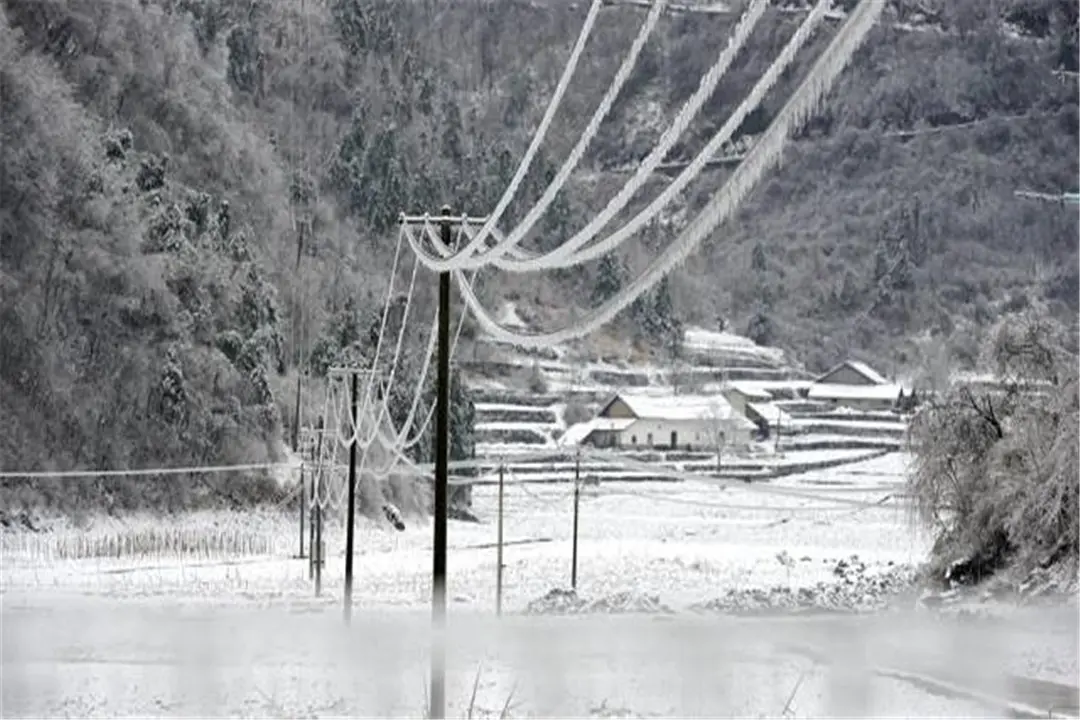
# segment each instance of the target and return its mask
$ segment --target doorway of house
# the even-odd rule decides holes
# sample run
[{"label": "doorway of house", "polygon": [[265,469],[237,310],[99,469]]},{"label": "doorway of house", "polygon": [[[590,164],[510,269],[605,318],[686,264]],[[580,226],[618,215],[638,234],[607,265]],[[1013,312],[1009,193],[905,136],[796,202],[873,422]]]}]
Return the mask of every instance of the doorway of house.
[{"label": "doorway of house", "polygon": [[677,431],[671,431],[670,442],[670,447],[673,449],[677,448],[678,444],[677,442],[678,438]]}]

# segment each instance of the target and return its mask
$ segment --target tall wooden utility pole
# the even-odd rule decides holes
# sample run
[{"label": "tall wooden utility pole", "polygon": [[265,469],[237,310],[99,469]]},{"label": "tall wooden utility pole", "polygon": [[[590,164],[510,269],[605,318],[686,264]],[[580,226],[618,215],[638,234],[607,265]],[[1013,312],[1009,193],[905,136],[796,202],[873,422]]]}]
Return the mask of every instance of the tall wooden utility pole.
[{"label": "tall wooden utility pole", "polygon": [[[433,557],[432,570],[432,616],[433,634],[429,717],[433,720],[442,720],[445,716],[445,649],[447,529],[447,492],[449,468],[450,298],[451,272],[439,272],[437,387],[435,452]],[[483,223],[486,218],[452,218],[450,206],[443,206],[440,221],[440,243],[453,250],[453,225]],[[400,221],[404,224],[426,224],[429,218],[422,216],[407,216],[402,214]]]},{"label": "tall wooden utility pole", "polygon": [[[449,447],[449,431],[450,291],[451,273],[445,270],[439,274],[437,386],[434,519],[432,621],[435,635],[431,663],[431,705],[429,718],[440,720],[445,717],[445,627],[446,605],[446,554],[448,510],[447,506]],[[448,247],[452,247],[451,210],[448,205],[442,208],[441,242]]]},{"label": "tall wooden utility pole", "polygon": [[346,624],[351,624],[353,585],[353,563],[354,541],[356,473],[357,451],[358,405],[358,372],[354,369],[351,373],[351,422],[352,438],[350,444],[349,458],[348,493],[346,533],[344,600],[343,616]]}]

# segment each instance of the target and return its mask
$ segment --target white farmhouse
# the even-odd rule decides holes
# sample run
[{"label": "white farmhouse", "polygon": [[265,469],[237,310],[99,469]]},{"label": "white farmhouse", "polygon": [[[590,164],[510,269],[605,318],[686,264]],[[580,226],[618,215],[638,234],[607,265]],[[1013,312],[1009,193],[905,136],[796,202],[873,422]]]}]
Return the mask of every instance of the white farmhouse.
[{"label": "white farmhouse", "polygon": [[718,447],[743,446],[749,444],[756,425],[734,409],[722,395],[669,396],[623,393],[615,396],[605,404],[592,423],[592,428],[585,440],[599,447],[692,449],[701,450],[713,450]]}]

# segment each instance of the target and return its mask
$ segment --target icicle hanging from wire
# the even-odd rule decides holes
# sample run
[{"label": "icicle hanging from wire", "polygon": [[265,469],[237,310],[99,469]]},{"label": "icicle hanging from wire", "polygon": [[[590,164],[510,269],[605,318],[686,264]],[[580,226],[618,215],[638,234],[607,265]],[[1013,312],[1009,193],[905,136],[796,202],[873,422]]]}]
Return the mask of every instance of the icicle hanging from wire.
[{"label": "icicle hanging from wire", "polygon": [[808,16],[792,36],[777,58],[755,85],[749,94],[687,167],[656,197],[623,226],[607,237],[587,247],[572,248],[575,238],[547,253],[522,261],[502,259],[492,261],[497,268],[514,272],[525,272],[543,269],[565,268],[597,258],[610,252],[640,231],[684,190],[703,171],[710,159],[727,143],[749,114],[755,110],[826,16],[831,5],[831,0],[819,0]]},{"label": "icicle hanging from wire", "polygon": [[517,246],[544,214],[576,168],[598,132],[603,121],[608,115],[637,63],[638,57],[655,29],[662,13],[666,7],[667,0],[656,0],[653,5],[600,103],[574,147],[535,205],[531,208],[521,222],[508,233],[496,238],[496,245],[480,255],[486,258],[489,254],[495,257],[502,257],[508,248]]},{"label": "icicle hanging from wire", "polygon": [[[711,231],[732,214],[749,191],[768,170],[778,164],[790,133],[809,117],[820,104],[831,86],[882,12],[885,0],[863,0],[851,13],[806,77],[762,136],[718,193],[666,250],[649,264],[644,272],[602,305],[590,310],[572,326],[558,331],[535,334],[518,333],[500,325],[481,305],[473,289],[459,270],[454,273],[460,293],[482,329],[497,340],[529,347],[537,347],[561,343],[582,337],[608,322],[656,283],[689,255]],[[405,229],[411,246],[418,244],[410,229]]]},{"label": "icicle hanging from wire", "polygon": [[[569,266],[585,261],[576,259],[575,252],[590,241],[622,211],[643,187],[709,99],[752,33],[768,6],[768,0],[752,0],[741,18],[716,62],[702,78],[696,91],[688,100],[650,152],[641,162],[631,178],[597,215],[592,218],[580,231],[549,253],[522,261],[503,258],[504,248],[515,246],[522,237],[512,235],[507,237],[504,245],[498,245],[480,258],[502,269],[523,272]],[[660,201],[654,201],[634,219],[642,227],[654,218],[674,198],[674,194],[668,194]],[[637,229],[617,234],[619,239],[612,243],[612,247],[624,241]],[[700,169],[689,176],[688,181],[700,173]]]}]

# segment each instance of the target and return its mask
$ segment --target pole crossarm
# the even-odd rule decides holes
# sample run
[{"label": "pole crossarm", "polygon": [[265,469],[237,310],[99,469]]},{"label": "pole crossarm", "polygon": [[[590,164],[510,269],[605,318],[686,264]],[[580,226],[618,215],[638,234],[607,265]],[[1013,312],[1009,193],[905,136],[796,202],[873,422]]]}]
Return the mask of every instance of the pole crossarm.
[{"label": "pole crossarm", "polygon": [[447,216],[426,214],[420,215],[409,215],[405,213],[401,213],[399,217],[399,223],[413,225],[422,225],[438,220],[442,222],[449,219],[452,224],[459,225],[474,226],[483,224],[488,221],[488,216],[471,216],[467,215],[455,216]]},{"label": "pole crossarm", "polygon": [[[709,15],[730,15],[735,13],[727,3],[720,2],[696,5],[689,3],[675,2],[669,2],[665,10],[672,13],[685,13]],[[651,9],[655,4],[653,0],[602,0],[603,6],[609,8],[626,7],[644,9]]]}]

